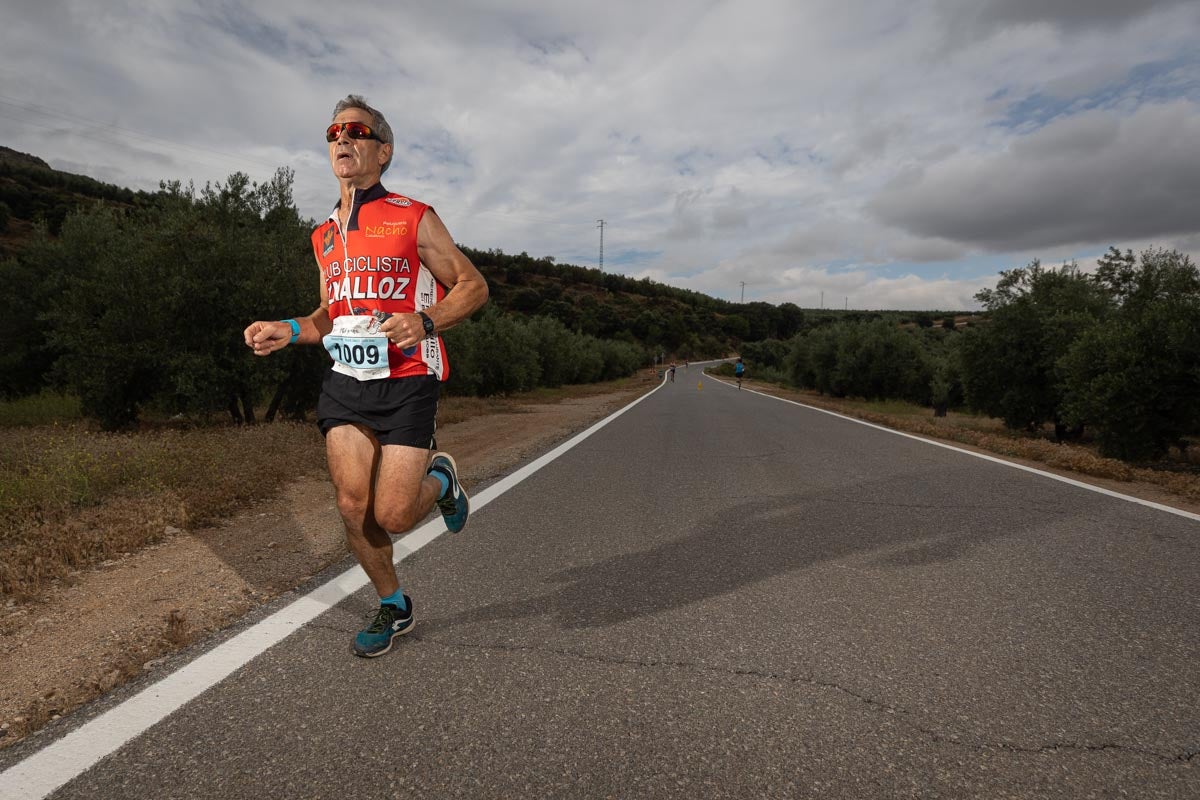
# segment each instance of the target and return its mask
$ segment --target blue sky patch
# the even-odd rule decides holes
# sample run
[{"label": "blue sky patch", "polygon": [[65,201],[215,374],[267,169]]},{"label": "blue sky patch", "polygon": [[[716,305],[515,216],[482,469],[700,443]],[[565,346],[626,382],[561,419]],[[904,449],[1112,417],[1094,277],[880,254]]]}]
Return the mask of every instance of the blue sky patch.
[{"label": "blue sky patch", "polygon": [[[1132,100],[1136,105],[1185,97],[1200,102],[1200,56],[1189,55],[1167,60],[1148,62],[1135,66],[1122,79],[1085,94],[1063,97],[1039,91],[1016,101],[1009,105],[1003,118],[994,124],[1000,127],[1027,132],[1042,127],[1056,118],[1098,108],[1109,108],[1123,101]],[[995,91],[988,99],[997,100],[1009,95],[1009,88]]]}]

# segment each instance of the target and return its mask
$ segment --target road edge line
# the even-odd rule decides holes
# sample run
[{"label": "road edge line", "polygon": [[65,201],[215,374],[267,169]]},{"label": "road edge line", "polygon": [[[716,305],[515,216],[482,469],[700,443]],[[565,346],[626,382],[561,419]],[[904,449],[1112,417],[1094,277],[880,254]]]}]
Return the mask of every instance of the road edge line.
[{"label": "road edge line", "polygon": [[[992,462],[1045,477],[1080,488],[1138,504],[1196,521],[1200,521],[1200,514],[1128,495],[1082,481],[1007,460],[999,456],[975,452],[947,443],[891,428],[818,407],[744,387],[744,391],[833,416],[882,431]],[[731,389],[735,387],[723,380],[710,375],[711,379]]]}]

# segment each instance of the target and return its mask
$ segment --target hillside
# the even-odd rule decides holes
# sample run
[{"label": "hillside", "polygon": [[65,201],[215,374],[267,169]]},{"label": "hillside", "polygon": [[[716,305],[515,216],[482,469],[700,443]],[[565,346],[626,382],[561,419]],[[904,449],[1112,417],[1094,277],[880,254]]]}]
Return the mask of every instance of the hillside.
[{"label": "hillside", "polygon": [[465,246],[464,250],[489,281],[494,305],[514,313],[554,317],[572,330],[603,338],[627,339],[660,350],[665,356],[685,359],[727,354],[740,342],[771,338],[788,338],[801,329],[806,314],[793,304],[777,306],[762,302],[737,304],[645,279],[636,279],[595,269],[555,263],[552,258],[535,259],[526,254],[512,255],[496,250],[479,251]]},{"label": "hillside", "polygon": [[53,169],[38,157],[0,146],[0,257],[11,255],[21,248],[32,234],[37,223],[44,222],[52,234],[56,233],[69,212],[80,205],[96,202],[125,206],[132,206],[152,201],[153,195],[104,183],[88,177]]},{"label": "hillside", "polygon": [[9,163],[37,167],[48,170],[52,168],[41,159],[35,156],[14,150],[5,146],[0,146],[0,163]]}]

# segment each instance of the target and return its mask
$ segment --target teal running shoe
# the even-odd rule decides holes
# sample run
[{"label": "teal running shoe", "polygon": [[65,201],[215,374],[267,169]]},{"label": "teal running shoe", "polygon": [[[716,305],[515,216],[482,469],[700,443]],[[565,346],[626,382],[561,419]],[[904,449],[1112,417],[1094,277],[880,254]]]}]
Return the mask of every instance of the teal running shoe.
[{"label": "teal running shoe", "polygon": [[448,530],[455,533],[460,532],[465,527],[470,510],[469,497],[459,482],[456,473],[456,465],[452,457],[446,453],[439,452],[434,454],[428,472],[439,471],[449,479],[449,489],[444,496],[436,502],[445,520]]},{"label": "teal running shoe", "polygon": [[389,651],[395,638],[408,632],[412,629],[414,622],[412,611],[413,604],[409,596],[403,595],[407,609],[403,611],[395,605],[381,604],[370,623],[356,635],[352,650],[355,655],[363,657],[375,657],[383,655]]}]

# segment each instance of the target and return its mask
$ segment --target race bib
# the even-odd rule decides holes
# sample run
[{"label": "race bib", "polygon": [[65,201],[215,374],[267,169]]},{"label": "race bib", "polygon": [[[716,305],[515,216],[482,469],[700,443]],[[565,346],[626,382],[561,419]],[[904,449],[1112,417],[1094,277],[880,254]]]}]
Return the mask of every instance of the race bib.
[{"label": "race bib", "polygon": [[390,377],[390,370],[387,348],[388,342],[387,337],[378,332],[379,321],[369,316],[340,316],[334,320],[332,332],[322,338],[322,342],[334,361],[333,371],[351,376],[361,381]]}]

